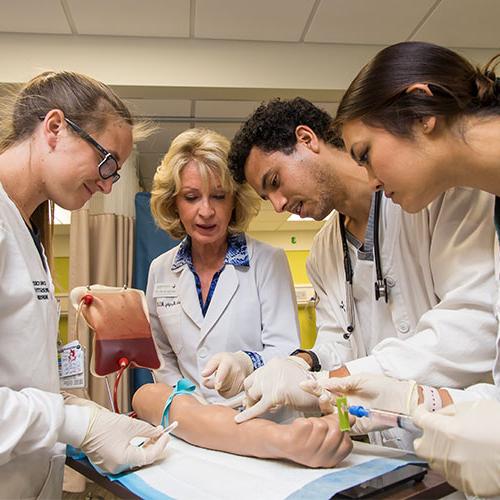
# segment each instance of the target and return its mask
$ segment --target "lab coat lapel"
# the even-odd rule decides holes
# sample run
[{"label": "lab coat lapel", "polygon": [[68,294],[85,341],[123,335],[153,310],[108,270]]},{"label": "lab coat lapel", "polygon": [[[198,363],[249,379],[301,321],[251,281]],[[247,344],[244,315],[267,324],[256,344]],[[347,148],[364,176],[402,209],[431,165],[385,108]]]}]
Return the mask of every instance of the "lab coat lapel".
[{"label": "lab coat lapel", "polygon": [[186,315],[201,329],[204,320],[201,309],[195,283],[193,274],[187,265],[185,265],[180,272],[179,285],[179,295],[181,299],[181,306]]},{"label": "lab coat lapel", "polygon": [[221,274],[204,320],[202,335],[201,334],[200,342],[203,340],[227,308],[239,285],[238,277],[234,266],[230,265],[226,265],[225,269]]}]

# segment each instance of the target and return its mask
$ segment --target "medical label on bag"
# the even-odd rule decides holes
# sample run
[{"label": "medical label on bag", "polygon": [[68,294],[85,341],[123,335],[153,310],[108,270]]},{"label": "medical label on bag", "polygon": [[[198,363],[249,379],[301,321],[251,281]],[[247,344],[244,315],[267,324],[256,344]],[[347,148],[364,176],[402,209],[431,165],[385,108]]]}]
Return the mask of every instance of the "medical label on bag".
[{"label": "medical label on bag", "polygon": [[72,389],[87,388],[87,377],[88,365],[85,347],[81,345],[77,340],[58,348],[58,360],[60,389]]},{"label": "medical label on bag", "polygon": [[62,378],[83,373],[85,367],[84,356],[84,352],[81,345],[78,341],[73,341],[59,348],[58,359],[59,377]]},{"label": "medical label on bag", "polygon": [[178,296],[177,284],[173,283],[157,283],[154,288],[153,295],[154,298],[161,298],[170,297],[174,298]]}]

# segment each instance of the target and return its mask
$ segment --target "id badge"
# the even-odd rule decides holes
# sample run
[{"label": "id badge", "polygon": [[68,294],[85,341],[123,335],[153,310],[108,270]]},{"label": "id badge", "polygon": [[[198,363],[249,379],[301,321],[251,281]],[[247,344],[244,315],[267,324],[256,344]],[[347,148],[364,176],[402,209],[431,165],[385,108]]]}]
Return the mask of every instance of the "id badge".
[{"label": "id badge", "polygon": [[78,341],[74,341],[58,348],[58,363],[60,386],[63,389],[85,388],[87,385],[86,366],[87,368],[85,349]]},{"label": "id badge", "polygon": [[153,295],[154,298],[176,298],[178,295],[177,285],[174,283],[157,283],[154,288]]}]

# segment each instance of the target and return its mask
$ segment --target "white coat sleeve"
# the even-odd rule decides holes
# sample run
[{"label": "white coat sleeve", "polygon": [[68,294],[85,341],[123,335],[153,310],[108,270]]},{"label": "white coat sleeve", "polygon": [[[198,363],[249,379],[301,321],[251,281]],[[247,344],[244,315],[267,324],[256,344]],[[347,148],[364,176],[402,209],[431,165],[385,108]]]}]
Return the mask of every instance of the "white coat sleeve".
[{"label": "white coat sleeve", "polygon": [[156,301],[154,294],[156,279],[154,268],[155,260],[150,267],[147,284],[146,296],[147,304],[152,332],[155,342],[162,360],[162,364],[161,368],[155,371],[155,375],[158,381],[170,385],[175,385],[182,375],[178,366],[176,355],[169,342],[168,337],[160,321],[157,312]]},{"label": "white coat sleeve", "polygon": [[457,188],[451,190],[428,208],[430,240],[429,255],[435,295],[439,302],[421,316],[416,326],[414,335],[407,339],[393,337],[381,341],[372,351],[372,355],[346,364],[351,373],[359,373],[378,364],[380,372],[392,377],[415,380],[420,383],[440,387],[463,388],[490,379],[495,353],[495,341],[497,333],[497,322],[493,312],[495,292],[493,243],[494,231],[493,222],[493,197],[487,193],[466,188]]},{"label": "white coat sleeve", "polygon": [[261,338],[264,349],[257,351],[263,359],[264,363],[275,357],[285,357],[300,346],[299,327],[296,297],[291,275],[286,255],[282,249],[268,247],[265,252],[256,252],[254,262],[258,293],[260,301],[262,322],[261,329]]},{"label": "white coat sleeve", "polygon": [[58,442],[69,443],[77,446],[83,441],[89,424],[90,414],[88,409],[74,406],[65,406],[61,395],[32,388],[28,388],[16,391],[6,387],[0,387],[0,466],[18,456],[32,453],[39,450],[50,450]]},{"label": "white coat sleeve", "polygon": [[[316,311],[316,321],[317,335],[315,344],[312,350],[318,357],[323,370],[335,370],[345,363],[355,358],[355,352],[353,340],[343,338],[345,325],[339,320],[334,309],[336,298],[332,296],[333,281],[337,280],[338,289],[345,288],[345,283],[341,281],[344,275],[342,272],[331,275],[321,268],[325,258],[333,258],[333,250],[326,255],[320,255],[322,246],[320,240],[316,239],[312,246],[311,251],[306,261],[306,268],[307,274],[317,296]],[[325,279],[330,281],[325,283]]]}]

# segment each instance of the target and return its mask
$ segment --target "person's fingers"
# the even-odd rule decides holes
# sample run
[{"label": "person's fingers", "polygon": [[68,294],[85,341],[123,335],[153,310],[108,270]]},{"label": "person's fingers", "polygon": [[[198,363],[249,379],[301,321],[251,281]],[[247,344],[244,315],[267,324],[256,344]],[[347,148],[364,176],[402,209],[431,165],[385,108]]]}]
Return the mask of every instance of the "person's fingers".
[{"label": "person's fingers", "polygon": [[271,406],[274,406],[263,400],[261,400],[254,405],[235,415],[234,419],[236,423],[241,423],[246,421],[257,417],[263,414],[268,411]]},{"label": "person's fingers", "polygon": [[141,447],[135,447],[129,448],[128,458],[129,457],[128,463],[132,467],[140,467],[164,459],[168,454],[167,446],[170,439],[169,435],[164,433],[163,435],[159,437],[156,441],[152,441]]},{"label": "person's fingers", "polygon": [[253,386],[256,375],[256,370],[246,377],[243,383],[244,388],[245,392],[246,392]]},{"label": "person's fingers", "polygon": [[320,386],[316,380],[305,380],[307,381],[303,381],[299,384],[302,389],[312,395],[317,397],[321,396],[324,390],[323,387]]},{"label": "person's fingers", "polygon": [[334,413],[335,401],[333,395],[327,391],[323,391],[320,395],[318,401],[320,410],[323,415],[328,415]]},{"label": "person's fingers", "polygon": [[211,377],[207,378],[204,378],[203,381],[203,385],[207,388],[211,389],[215,389],[215,377]]},{"label": "person's fingers", "polygon": [[220,361],[220,357],[217,353],[208,361],[204,368],[201,372],[201,376],[204,377],[210,377],[217,369],[221,360]]},{"label": "person's fingers", "polygon": [[446,429],[449,423],[449,419],[453,417],[455,409],[451,408],[446,411],[442,410],[438,412],[430,412],[424,409],[422,404],[414,413],[413,419],[415,424],[425,430],[428,429]]},{"label": "person's fingers", "polygon": [[215,377],[215,390],[220,390],[223,386],[231,370],[231,364],[227,362],[221,362],[216,372]]},{"label": "person's fingers", "polygon": [[121,415],[122,417],[132,420],[131,424],[128,439],[139,436],[151,438],[157,438],[161,436],[164,430],[164,429],[161,425],[157,426],[154,426],[148,423],[138,419],[134,419]]},{"label": "person's fingers", "polygon": [[317,382],[320,387],[336,394],[341,394],[348,393],[354,391],[358,389],[358,385],[351,380],[350,377],[333,377],[335,378],[321,379],[317,381]]}]

